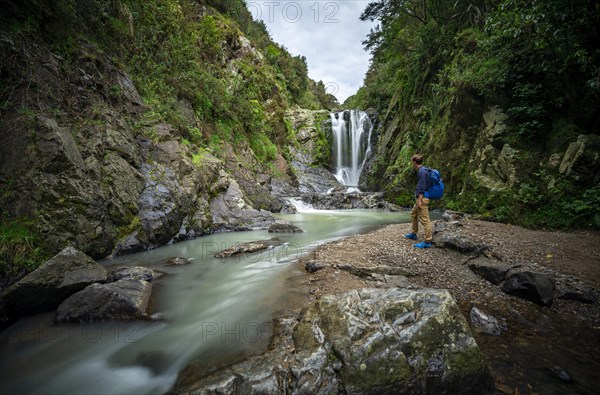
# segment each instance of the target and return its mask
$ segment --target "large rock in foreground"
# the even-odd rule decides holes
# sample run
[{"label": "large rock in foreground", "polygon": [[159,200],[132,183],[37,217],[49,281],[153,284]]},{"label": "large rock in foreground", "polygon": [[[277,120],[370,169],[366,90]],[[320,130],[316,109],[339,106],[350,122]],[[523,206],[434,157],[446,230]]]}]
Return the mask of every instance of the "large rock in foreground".
[{"label": "large rock in foreground", "polygon": [[448,291],[427,289],[415,290],[393,288],[356,290],[340,295],[328,295],[303,310],[298,319],[281,319],[277,325],[276,336],[269,351],[263,355],[254,357],[204,377],[193,363],[181,374],[171,391],[178,394],[221,393],[243,394],[247,393],[350,394],[448,394],[452,393],[471,394],[493,393],[493,385],[483,356],[471,334],[468,325]]},{"label": "large rock in foreground", "polygon": [[67,247],[34,271],[7,289],[3,294],[3,298],[7,306],[19,315],[32,314],[56,309],[58,305],[68,297],[93,283],[107,281],[107,271],[87,255],[71,247]]},{"label": "large rock in foreground", "polygon": [[57,309],[56,322],[88,322],[110,320],[127,320],[143,318],[147,316],[148,304],[153,286],[149,282],[141,280],[119,280],[109,284],[93,284],[68,298]]}]

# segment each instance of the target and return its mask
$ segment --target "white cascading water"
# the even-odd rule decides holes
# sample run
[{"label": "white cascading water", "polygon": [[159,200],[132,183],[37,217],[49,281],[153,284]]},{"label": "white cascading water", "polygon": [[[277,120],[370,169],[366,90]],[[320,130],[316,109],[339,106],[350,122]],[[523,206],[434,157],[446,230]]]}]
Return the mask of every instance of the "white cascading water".
[{"label": "white cascading water", "polygon": [[[358,186],[361,173],[365,162],[370,153],[370,142],[372,127],[371,120],[365,112],[357,110],[347,110],[340,112],[330,114],[332,124],[332,128],[334,149],[334,155],[336,170],[335,177],[341,184],[349,187],[347,192],[359,192]],[[346,122],[344,115],[347,111],[350,116],[350,122]]]},{"label": "white cascading water", "polygon": [[291,198],[287,200],[296,208],[297,213],[302,213],[311,212],[315,211],[315,210],[311,204],[305,202],[298,198]]}]

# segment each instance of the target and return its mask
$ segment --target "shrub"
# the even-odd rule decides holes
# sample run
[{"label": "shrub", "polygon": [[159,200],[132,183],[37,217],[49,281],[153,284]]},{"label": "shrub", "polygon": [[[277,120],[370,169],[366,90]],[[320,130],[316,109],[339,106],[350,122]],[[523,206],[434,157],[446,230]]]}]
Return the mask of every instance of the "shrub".
[{"label": "shrub", "polygon": [[0,278],[3,282],[22,275],[35,269],[49,257],[40,244],[40,238],[30,220],[22,219],[9,219],[4,216],[0,220]]}]

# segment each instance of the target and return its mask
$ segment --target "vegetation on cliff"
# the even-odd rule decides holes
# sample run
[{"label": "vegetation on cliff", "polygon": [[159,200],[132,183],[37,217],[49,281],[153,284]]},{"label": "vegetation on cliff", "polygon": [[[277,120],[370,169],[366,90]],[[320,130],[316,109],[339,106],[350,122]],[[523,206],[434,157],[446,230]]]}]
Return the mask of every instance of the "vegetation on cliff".
[{"label": "vegetation on cliff", "polygon": [[496,1],[482,0],[447,2],[432,0],[417,1],[379,0],[370,3],[362,15],[363,19],[377,20],[379,25],[363,44],[374,54],[372,64],[360,91],[344,103],[348,107],[375,108],[381,115],[380,133],[384,136],[370,176],[371,186],[383,188],[391,199],[403,204],[409,204],[412,175],[408,165],[410,156],[416,152],[424,153],[428,164],[441,169],[448,188],[447,207],[481,213],[491,218],[533,226],[555,227],[600,225],[599,153],[600,145],[600,48],[600,4],[596,1],[574,0],[531,1],[507,0]]},{"label": "vegetation on cliff", "polygon": [[[197,1],[185,0],[151,1],[117,0],[109,2],[96,0],[47,2],[36,0],[29,0],[21,4],[10,2],[4,13],[9,22],[9,29],[36,38],[45,36],[49,45],[68,60],[81,51],[84,45],[95,47],[110,56],[121,69],[129,73],[149,109],[145,118],[157,118],[175,126],[182,137],[205,147],[215,144],[216,136],[223,140],[248,140],[256,148],[286,140],[287,130],[283,120],[283,113],[290,105],[299,105],[305,108],[325,108],[336,104],[324,91],[324,87],[308,78],[305,57],[290,55],[284,47],[272,41],[263,22],[254,22],[243,0],[215,1]],[[190,122],[181,105],[181,101],[190,103],[198,122]],[[110,93],[116,99],[123,94],[116,85]],[[11,106],[10,98],[3,96],[2,107]],[[260,153],[260,159],[273,159],[269,153]],[[78,66],[66,61],[65,67]],[[94,49],[90,50],[89,56],[94,56]]]},{"label": "vegetation on cliff", "polygon": [[[314,109],[331,108],[338,104],[333,96],[326,93],[323,83],[308,79],[306,58],[289,54],[285,47],[272,41],[263,23],[253,20],[243,0],[112,0],[8,1],[0,8],[0,89],[0,126],[2,133],[0,184],[0,231],[1,277],[14,271],[12,266],[32,268],[42,259],[41,251],[51,254],[70,244],[95,257],[107,256],[115,246],[115,241],[136,233],[142,237],[144,222],[138,219],[144,183],[168,181],[181,191],[181,199],[171,195],[172,213],[167,221],[169,232],[175,232],[184,217],[192,218],[199,211],[196,202],[205,199],[204,210],[217,191],[210,188],[219,173],[202,158],[221,158],[224,170],[236,180],[255,209],[269,208],[268,186],[258,186],[255,180],[282,176],[281,164],[288,157],[291,133],[284,116],[289,108],[297,106]],[[153,176],[154,162],[163,162],[167,176]]]}]

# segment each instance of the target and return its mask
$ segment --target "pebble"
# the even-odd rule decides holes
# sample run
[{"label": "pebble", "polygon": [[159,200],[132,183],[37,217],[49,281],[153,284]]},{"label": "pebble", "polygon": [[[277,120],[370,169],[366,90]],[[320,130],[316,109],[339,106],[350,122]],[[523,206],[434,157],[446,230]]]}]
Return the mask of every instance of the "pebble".
[{"label": "pebble", "polygon": [[563,369],[559,366],[555,366],[547,369],[549,370],[553,373],[560,379],[563,381],[568,382],[573,382],[573,380],[569,373]]}]

